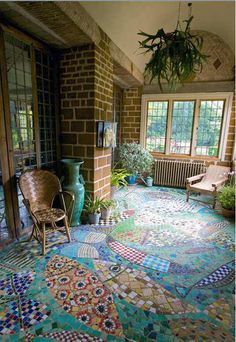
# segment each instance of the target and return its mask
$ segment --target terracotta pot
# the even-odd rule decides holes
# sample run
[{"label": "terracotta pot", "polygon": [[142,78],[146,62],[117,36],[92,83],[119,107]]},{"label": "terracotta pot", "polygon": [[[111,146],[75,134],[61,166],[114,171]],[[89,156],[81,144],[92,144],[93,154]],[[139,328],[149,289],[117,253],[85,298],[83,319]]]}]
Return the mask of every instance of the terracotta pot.
[{"label": "terracotta pot", "polygon": [[221,211],[223,215],[224,216],[228,218],[231,218],[235,216],[235,210],[229,210],[222,207],[221,206]]}]

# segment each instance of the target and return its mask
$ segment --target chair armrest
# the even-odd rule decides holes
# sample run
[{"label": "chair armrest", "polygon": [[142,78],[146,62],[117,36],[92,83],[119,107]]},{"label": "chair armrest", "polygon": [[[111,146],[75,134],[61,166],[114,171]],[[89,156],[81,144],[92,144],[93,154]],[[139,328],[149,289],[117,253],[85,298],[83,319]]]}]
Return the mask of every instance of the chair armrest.
[{"label": "chair armrest", "polygon": [[212,187],[216,188],[215,189],[216,191],[218,187],[225,184],[225,182],[229,179],[226,178],[224,179],[223,179],[214,183],[212,183]]},{"label": "chair armrest", "polygon": [[193,181],[200,180],[207,174],[205,173],[200,174],[195,176],[190,177],[186,179],[187,183],[190,183],[190,185]]}]

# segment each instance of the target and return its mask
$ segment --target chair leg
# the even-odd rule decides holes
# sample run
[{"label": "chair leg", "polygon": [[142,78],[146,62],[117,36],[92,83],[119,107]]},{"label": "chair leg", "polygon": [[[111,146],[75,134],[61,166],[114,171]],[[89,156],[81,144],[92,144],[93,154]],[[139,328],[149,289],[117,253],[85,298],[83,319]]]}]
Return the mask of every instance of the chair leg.
[{"label": "chair leg", "polygon": [[213,201],[213,209],[215,209],[217,196],[215,194]]},{"label": "chair leg", "polygon": [[46,251],[46,234],[45,223],[42,223],[42,254],[45,255]]},{"label": "chair leg", "polygon": [[190,191],[188,190],[187,189],[186,198],[186,202],[189,202]]},{"label": "chair leg", "polygon": [[64,221],[65,227],[67,236],[68,238],[68,242],[71,242],[70,229],[68,222],[68,218],[66,217],[65,216]]}]

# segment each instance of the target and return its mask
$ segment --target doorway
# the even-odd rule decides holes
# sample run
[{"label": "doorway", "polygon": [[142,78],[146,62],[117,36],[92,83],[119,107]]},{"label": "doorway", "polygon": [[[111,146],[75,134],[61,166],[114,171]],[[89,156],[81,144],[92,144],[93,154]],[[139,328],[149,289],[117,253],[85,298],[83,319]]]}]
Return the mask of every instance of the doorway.
[{"label": "doorway", "polygon": [[0,98],[0,110],[1,114],[0,127],[1,142],[0,151],[0,245],[20,237],[30,229],[32,223],[24,205],[23,200],[18,184],[18,180],[21,174],[28,169],[37,168],[43,168],[55,171],[59,157],[57,116],[56,107],[56,82],[55,59],[54,54],[38,42],[15,30],[0,25],[0,65],[1,69]]}]

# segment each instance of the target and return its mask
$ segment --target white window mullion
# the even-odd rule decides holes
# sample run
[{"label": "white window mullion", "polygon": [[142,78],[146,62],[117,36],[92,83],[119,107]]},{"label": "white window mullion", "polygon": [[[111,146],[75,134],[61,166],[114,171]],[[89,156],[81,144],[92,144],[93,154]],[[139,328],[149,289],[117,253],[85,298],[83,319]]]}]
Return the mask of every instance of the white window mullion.
[{"label": "white window mullion", "polygon": [[191,156],[195,156],[196,152],[197,137],[198,131],[198,126],[199,114],[201,101],[198,98],[195,103],[195,111],[194,116],[193,131],[192,135],[191,150]]},{"label": "white window mullion", "polygon": [[173,101],[171,100],[169,100],[168,109],[168,117],[167,122],[166,139],[166,147],[165,154],[170,154],[170,144],[171,138],[172,122],[172,117]]}]

